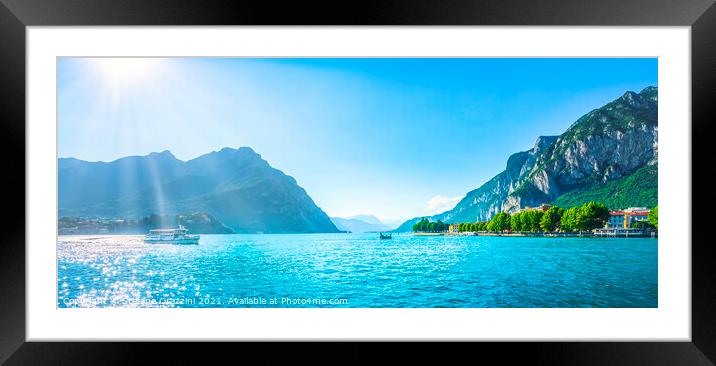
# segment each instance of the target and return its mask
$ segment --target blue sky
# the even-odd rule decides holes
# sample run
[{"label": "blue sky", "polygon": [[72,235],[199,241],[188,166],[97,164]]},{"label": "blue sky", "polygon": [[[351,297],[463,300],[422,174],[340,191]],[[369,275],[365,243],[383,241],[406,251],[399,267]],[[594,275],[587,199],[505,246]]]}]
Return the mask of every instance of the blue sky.
[{"label": "blue sky", "polygon": [[374,214],[383,219],[402,219],[441,212],[452,207],[457,200],[503,170],[510,154],[531,148],[539,135],[558,135],[582,115],[622,95],[626,90],[638,91],[657,82],[657,59],[548,59],[248,59],[214,58],[125,59],[61,58],[58,65],[59,156],[94,161],[110,161],[127,155],[144,155],[154,151],[170,150],[178,159],[187,160],[224,147],[250,146],[273,166],[296,178],[318,205],[331,216]]}]

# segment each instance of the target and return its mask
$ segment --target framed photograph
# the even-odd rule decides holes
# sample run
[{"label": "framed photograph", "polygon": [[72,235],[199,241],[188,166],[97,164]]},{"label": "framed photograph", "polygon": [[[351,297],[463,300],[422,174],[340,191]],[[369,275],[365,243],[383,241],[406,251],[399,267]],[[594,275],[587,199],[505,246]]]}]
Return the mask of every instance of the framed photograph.
[{"label": "framed photograph", "polygon": [[415,5],[392,3],[364,7],[351,14],[321,14],[308,9],[285,9],[271,17],[258,5],[223,4],[211,10],[187,1],[168,13],[161,3],[80,5],[70,1],[23,3],[1,0],[3,113],[8,163],[8,211],[13,218],[3,245],[0,359],[10,364],[95,364],[140,362],[141,341],[473,341],[480,352],[530,354],[550,364],[712,364],[716,358],[714,249],[706,238],[708,163],[714,88],[716,9],[710,2],[607,5],[570,2],[542,8],[529,3]]}]

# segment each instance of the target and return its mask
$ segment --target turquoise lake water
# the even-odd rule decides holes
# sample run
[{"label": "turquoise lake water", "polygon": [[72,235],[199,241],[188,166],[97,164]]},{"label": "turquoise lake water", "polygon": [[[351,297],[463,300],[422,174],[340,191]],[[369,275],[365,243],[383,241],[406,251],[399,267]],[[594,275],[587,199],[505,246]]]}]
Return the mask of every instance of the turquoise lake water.
[{"label": "turquoise lake water", "polygon": [[657,240],[646,238],[555,238],[455,236],[437,237],[394,235],[392,240],[379,240],[376,234],[298,234],[294,235],[203,235],[198,246],[144,244],[142,236],[60,236],[58,240],[58,307],[385,307],[657,307]]}]

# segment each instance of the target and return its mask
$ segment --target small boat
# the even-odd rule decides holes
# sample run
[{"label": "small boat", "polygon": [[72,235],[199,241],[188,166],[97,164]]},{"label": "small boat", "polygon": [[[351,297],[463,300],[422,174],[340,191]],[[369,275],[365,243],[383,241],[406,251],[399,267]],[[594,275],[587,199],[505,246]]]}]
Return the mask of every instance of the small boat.
[{"label": "small boat", "polygon": [[380,235],[380,239],[392,239],[392,234],[387,234],[379,233]]},{"label": "small boat", "polygon": [[147,236],[146,234],[143,242],[153,244],[171,244],[194,245],[198,244],[200,237],[199,235],[189,235],[187,229],[181,225],[176,229],[158,229],[150,230]]}]

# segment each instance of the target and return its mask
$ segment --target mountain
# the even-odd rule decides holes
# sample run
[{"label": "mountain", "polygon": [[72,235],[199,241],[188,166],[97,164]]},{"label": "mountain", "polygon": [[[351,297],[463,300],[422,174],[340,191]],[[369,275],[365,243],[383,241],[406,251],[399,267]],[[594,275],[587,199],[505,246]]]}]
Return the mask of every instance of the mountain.
[{"label": "mountain", "polygon": [[272,167],[249,147],[242,147],[238,149],[225,148],[185,162],[177,159],[168,151],[141,156],[126,157],[110,162],[89,162],[71,158],[61,158],[58,162],[58,203],[60,216],[91,216],[114,217],[140,216],[156,214],[161,216],[199,212],[211,214],[224,225],[237,232],[293,233],[332,232],[338,231],[327,215],[316,205],[303,188],[298,185],[295,179]]},{"label": "mountain", "polygon": [[404,219],[390,218],[384,218],[380,220],[388,227],[392,229],[396,228],[402,224],[405,220]]},{"label": "mountain", "polygon": [[212,214],[198,212],[197,213],[176,215],[173,222],[163,227],[177,227],[181,225],[187,228],[191,233],[198,234],[233,234],[234,230],[226,226],[211,215]]},{"label": "mountain", "polygon": [[374,215],[356,215],[354,216],[346,217],[346,219],[353,219],[362,221],[367,223],[379,225],[384,225],[384,223]]},{"label": "mountain", "polygon": [[[452,209],[429,218],[446,222],[471,222],[488,220],[495,214],[502,211],[513,212],[521,208],[552,202],[567,206],[579,204],[590,198],[598,199],[614,208],[623,208],[628,202],[628,206],[653,206],[657,200],[656,177],[658,158],[658,88],[648,87],[637,93],[628,91],[615,100],[582,116],[560,136],[540,136],[532,149],[514,154],[508,158],[506,169],[481,186],[470,192]],[[408,231],[421,218],[415,218],[404,222],[396,231]]]},{"label": "mountain", "polygon": [[357,233],[368,232],[372,232],[389,231],[391,228],[387,225],[383,223],[376,217],[372,215],[359,215],[345,218],[335,217],[331,217],[332,222],[334,223],[339,230]]}]

